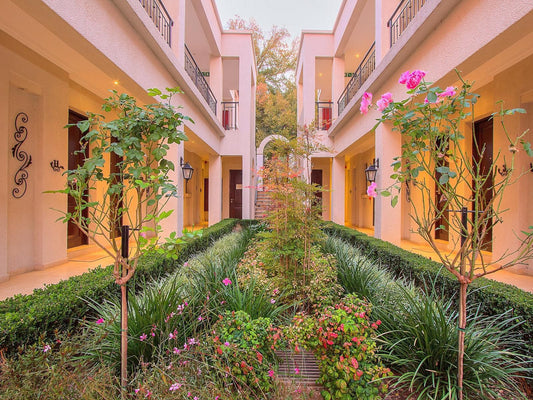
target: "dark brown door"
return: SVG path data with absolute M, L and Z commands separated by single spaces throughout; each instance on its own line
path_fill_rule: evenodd
M 436 181 L 435 185 L 435 204 L 440 217 L 436 222 L 435 227 L 435 238 L 446 241 L 449 241 L 449 213 L 446 209 L 448 206 L 445 196 L 439 189 L 437 182 Z M 436 150 L 444 154 L 446 153 L 448 146 L 447 142 L 444 146 L 441 140 L 437 140 L 437 148 Z M 439 158 L 436 164 L 436 167 L 449 166 L 449 162 L 444 159 L 446 158 Z M 442 174 L 435 170 L 435 177 L 438 182 Z
M 311 173 L 311 184 L 315 184 L 321 188 L 322 188 L 323 182 L 323 170 L 313 169 Z M 322 190 L 315 192 L 315 196 L 314 205 L 318 206 L 320 210 L 320 215 L 322 215 Z
M 208 212 L 209 210 L 209 180 L 208 178 L 204 178 L 204 212 Z
M 484 210 L 492 199 L 493 195 L 492 186 L 493 188 L 493 173 L 492 169 L 493 157 L 493 120 L 488 118 L 475 122 L 474 129 L 472 152 L 474 167 L 479 164 L 481 175 L 487 178 L 483 186 L 483 195 L 480 206 L 480 210 Z M 481 250 L 492 251 L 492 229 L 488 229 L 481 246 Z M 489 221 L 488 226 L 491 227 L 493 221 Z
M 229 214 L 230 218 L 242 218 L 242 170 L 230 170 L 230 195 Z
M 82 133 L 76 126 L 68 128 L 68 169 L 73 170 L 84 163 L 84 159 L 88 156 L 88 150 L 87 147 L 85 153 L 79 151 L 82 149 L 81 143 Z M 69 220 L 67 229 L 68 233 L 67 240 L 67 248 L 77 247 L 78 246 L 87 244 L 88 242 L 87 236 L 73 223 Z M 69 124 L 75 124 L 88 118 L 69 110 Z M 76 204 L 73 197 L 69 196 L 68 199 L 68 212 L 71 213 L 75 211 Z M 88 216 L 86 209 L 82 211 L 84 217 Z

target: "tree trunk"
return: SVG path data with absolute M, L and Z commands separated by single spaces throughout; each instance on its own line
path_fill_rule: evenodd
M 463 399 L 463 384 L 464 362 L 464 351 L 465 333 L 467 314 L 466 309 L 467 293 L 468 283 L 463 281 L 460 284 L 459 311 L 458 336 L 458 368 L 457 375 L 458 399 L 461 400 Z
M 127 286 L 125 283 L 121 285 L 121 378 L 122 394 L 122 398 L 124 398 L 127 392 L 128 377 L 127 377 L 128 339 L 128 321 L 127 298 Z

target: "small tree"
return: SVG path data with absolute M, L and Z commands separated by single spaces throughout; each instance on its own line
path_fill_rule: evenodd
M 456 277 L 459 284 L 458 360 L 457 386 L 459 399 L 463 399 L 463 366 L 465 330 L 467 322 L 467 288 L 474 280 L 508 267 L 525 262 L 533 257 L 533 227 L 529 226 L 530 232 L 520 232 L 520 245 L 515 249 L 507 251 L 500 257 L 488 260 L 481 251 L 492 240 L 487 234 L 495 225 L 502 221 L 501 216 L 506 210 L 502 208 L 502 199 L 506 188 L 517 181 L 524 172 L 517 171 L 515 164 L 518 148 L 522 147 L 529 156 L 533 156 L 530 144 L 525 139 L 526 132 L 514 135 L 507 131 L 503 118 L 516 113 L 525 113 L 523 109 L 504 110 L 503 107 L 491 117 L 500 122 L 508 144 L 507 152 L 499 150 L 493 158 L 489 158 L 488 149 L 477 140 L 474 132 L 472 154 L 468 151 L 461 128 L 469 121 L 474 131 L 474 107 L 479 96 L 471 92 L 471 85 L 458 75 L 462 84 L 460 88 L 450 87 L 443 90 L 424 81 L 425 73 L 417 70 L 411 73 L 407 72 L 402 75 L 399 82 L 407 85 L 409 98 L 394 103 L 391 93 L 386 93 L 376 102 L 377 108 L 383 113 L 378 123 L 392 123 L 392 128 L 402 135 L 402 153 L 393 161 L 394 173 L 390 176 L 394 182 L 390 187 L 380 191 L 382 196 L 392 196 L 392 206 L 396 205 L 402 185 L 420 200 L 412 203 L 411 216 L 418 233 L 432 248 L 446 269 Z M 437 246 L 434 237 L 435 230 L 447 230 L 450 234 L 451 248 L 445 251 Z M 502 158 L 509 167 L 507 175 L 498 176 L 494 171 Z M 371 94 L 365 93 L 361 106 L 361 112 L 366 113 L 371 104 Z M 373 196 L 377 194 L 374 186 L 367 191 Z
M 60 211 L 64 215 L 63 222 L 72 222 L 98 246 L 114 259 L 113 277 L 121 289 L 122 312 L 121 317 L 122 330 L 121 339 L 121 383 L 124 389 L 127 384 L 127 283 L 134 275 L 140 255 L 147 247 L 156 245 L 161 228 L 159 222 L 171 214 L 172 210 L 163 211 L 169 199 L 177 195 L 177 190 L 169 175 L 174 169 L 174 163 L 166 158 L 170 145 L 179 143 L 187 139 L 186 135 L 179 129 L 185 120 L 191 120 L 174 109 L 170 102 L 173 95 L 182 92 L 177 88 L 172 88 L 164 95 L 159 89 L 150 89 L 147 94 L 159 97 L 167 102 L 140 106 L 134 97 L 112 91 L 112 96 L 106 99 L 101 109 L 107 113 L 115 113 L 117 118 L 107 122 L 102 114 L 87 113 L 88 119 L 75 124 L 84 134 L 81 141 L 83 154 L 88 146 L 91 155 L 77 169 L 66 171 L 67 179 L 65 188 L 55 192 L 64 193 L 73 198 L 76 206 L 73 212 Z M 124 224 L 132 227 L 125 239 L 133 243 L 133 252 L 130 256 L 122 254 L 118 231 Z
M 321 205 L 317 201 L 316 194 L 324 189 L 311 182 L 311 154 L 324 149 L 315 140 L 314 131 L 304 127 L 299 137 L 291 140 L 279 140 L 274 142 L 272 157 L 265 163 L 265 167 L 260 173 L 263 179 L 265 190 L 270 193 L 272 201 L 272 208 L 266 218 L 269 227 L 271 231 L 264 234 L 268 239 L 271 248 L 284 270 L 285 278 L 300 281 L 304 286 L 306 282 L 306 275 L 312 255 L 312 244 L 320 235 L 319 220 L 320 222 Z

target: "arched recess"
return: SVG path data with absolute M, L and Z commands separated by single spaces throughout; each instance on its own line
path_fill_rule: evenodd
M 283 140 L 288 142 L 287 138 L 281 135 L 273 134 L 275 135 L 270 135 L 264 138 L 257 149 L 256 153 L 257 165 L 257 170 L 261 170 L 264 165 L 264 151 L 267 144 L 274 140 Z M 258 180 L 257 191 L 263 191 L 262 182 L 262 178 L 258 176 Z

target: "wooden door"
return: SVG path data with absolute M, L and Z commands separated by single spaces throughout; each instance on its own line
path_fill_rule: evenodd
M 492 169 L 493 155 L 493 120 L 488 118 L 475 122 L 474 127 L 475 131 L 473 137 L 472 154 L 474 166 L 479 164 L 480 168 L 481 174 L 488 178 L 483 186 L 483 197 L 481 203 L 481 209 L 484 209 L 491 200 L 493 195 L 492 189 L 493 185 L 493 173 Z M 492 229 L 489 229 L 486 234 L 481 246 L 481 250 L 492 251 Z M 489 227 L 493 224 L 489 221 Z
M 230 218 L 242 218 L 242 170 L 230 170 L 230 195 L 229 214 Z
M 317 185 L 321 188 L 322 188 L 323 182 L 323 171 L 318 169 L 313 169 L 311 173 L 311 183 Z M 322 198 L 323 194 L 322 191 L 319 191 L 315 193 L 315 199 L 313 205 L 315 205 L 319 207 L 320 211 L 319 215 L 323 216 L 322 215 L 323 211 L 322 202 Z
M 68 128 L 68 170 L 75 170 L 79 165 L 83 165 L 85 159 L 88 155 L 88 149 L 86 148 L 84 153 L 80 152 L 82 147 L 81 143 L 82 133 L 76 126 Z M 67 248 L 77 247 L 88 243 L 88 238 L 75 224 L 70 221 L 69 220 L 67 228 Z M 86 117 L 69 110 L 69 124 L 74 124 L 87 119 Z M 75 211 L 76 204 L 74 199 L 70 195 L 68 198 L 68 212 L 71 213 Z M 84 217 L 88 216 L 86 209 L 82 211 Z

